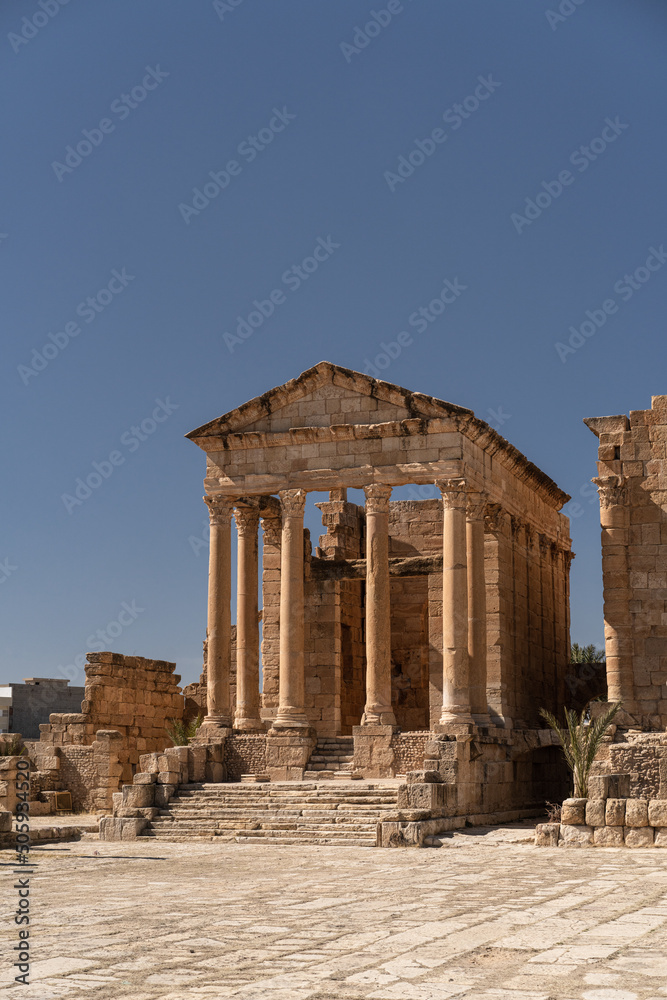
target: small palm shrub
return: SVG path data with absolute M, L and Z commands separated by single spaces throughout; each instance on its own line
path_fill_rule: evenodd
M 567 729 L 563 729 L 553 715 L 542 708 L 540 713 L 547 723 L 558 735 L 565 758 L 573 776 L 575 798 L 584 798 L 588 796 L 588 782 L 593 762 L 612 723 L 621 706 L 620 702 L 612 705 L 606 712 L 595 719 L 590 719 L 588 704 L 579 715 L 572 709 L 565 709 L 565 713 Z
M 187 746 L 195 736 L 203 721 L 203 715 L 199 714 L 197 718 L 188 721 L 173 719 L 169 720 L 165 727 L 167 733 L 174 746 Z

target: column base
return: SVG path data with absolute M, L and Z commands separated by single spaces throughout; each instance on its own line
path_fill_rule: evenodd
M 200 728 L 200 729 L 205 726 L 209 729 L 231 729 L 232 723 L 231 717 L 227 715 L 209 714 L 204 719 Z
M 279 709 L 278 713 L 272 723 L 273 727 L 279 729 L 310 729 L 310 724 L 303 712 L 296 710 L 292 711 Z
M 439 721 L 440 724 L 473 724 L 473 717 L 468 709 L 463 709 L 459 711 L 455 709 L 444 709 L 441 714 Z
M 258 718 L 236 717 L 233 724 L 234 731 L 251 732 L 266 732 L 266 725 Z
M 397 727 L 395 715 L 392 709 L 390 708 L 371 709 L 366 707 L 360 721 L 360 726 L 386 726 Z

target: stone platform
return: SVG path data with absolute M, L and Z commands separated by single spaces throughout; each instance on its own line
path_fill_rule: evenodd
M 396 813 L 399 782 L 371 783 L 336 780 L 335 785 L 331 782 L 286 782 L 254 785 L 238 784 L 184 784 L 163 810 L 143 829 L 142 836 L 171 841 L 222 840 L 253 844 L 268 842 L 275 845 L 301 843 L 364 847 L 378 846 L 379 827 L 385 817 Z

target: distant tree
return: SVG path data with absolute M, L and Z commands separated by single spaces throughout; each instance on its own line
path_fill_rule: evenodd
M 584 798 L 588 796 L 588 781 L 593 762 L 605 736 L 622 704 L 616 702 L 602 715 L 595 719 L 591 719 L 589 705 L 585 706 L 579 716 L 573 709 L 565 709 L 567 730 L 563 729 L 551 713 L 541 708 L 540 713 L 547 723 L 558 735 L 566 761 L 573 775 L 574 787 L 574 798 Z
M 581 646 L 577 643 L 573 643 L 571 646 L 570 663 L 597 663 L 605 661 L 605 650 L 598 650 L 593 643 L 586 646 Z

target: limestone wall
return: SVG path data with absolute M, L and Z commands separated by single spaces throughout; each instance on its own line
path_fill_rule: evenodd
M 266 769 L 266 744 L 267 738 L 265 734 L 251 734 L 243 735 L 236 733 L 225 740 L 224 753 L 224 762 L 226 769 L 227 781 L 239 781 L 242 774 L 263 774 Z
M 597 484 L 600 492 L 602 531 L 602 555 L 607 673 L 610 700 L 621 700 L 628 715 L 624 724 L 665 730 L 667 721 L 667 396 L 653 396 L 650 410 L 631 411 L 628 415 L 591 418 L 585 421 L 599 439 Z
M 179 676 L 174 673 L 175 663 L 105 652 L 89 653 L 86 668 L 85 696 L 80 714 L 51 715 L 49 724 L 40 726 L 40 743 L 54 746 L 81 745 L 86 746 L 94 743 L 99 730 L 114 730 L 119 732 L 127 759 L 123 761 L 123 778 L 130 780 L 141 753 L 162 750 L 169 741 L 164 727 L 171 718 L 181 719 L 183 715 L 184 699 L 178 688 Z

